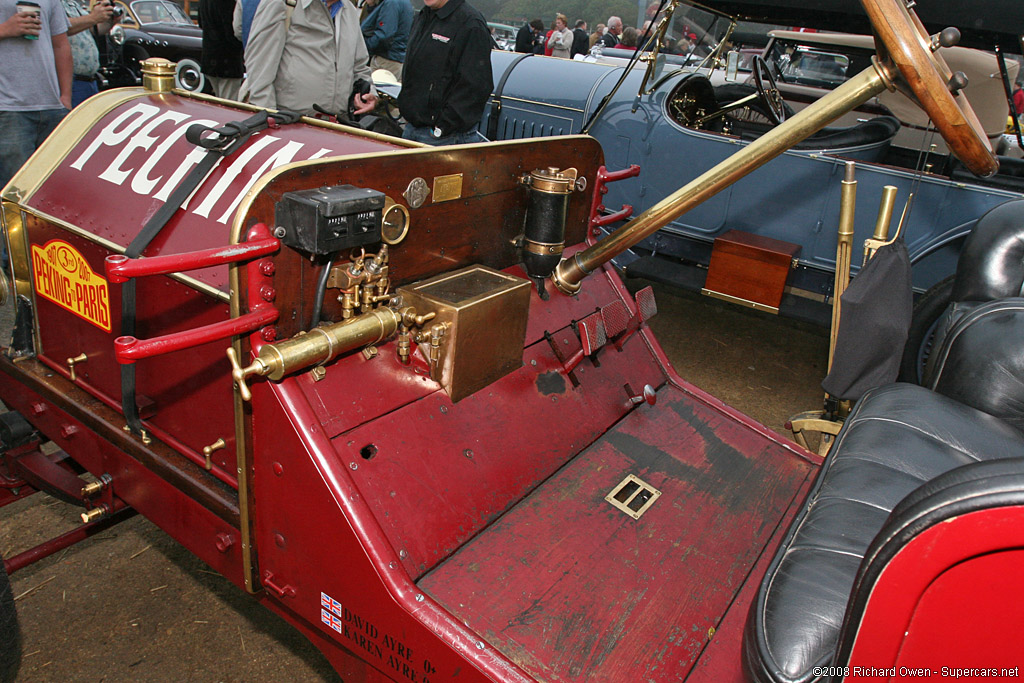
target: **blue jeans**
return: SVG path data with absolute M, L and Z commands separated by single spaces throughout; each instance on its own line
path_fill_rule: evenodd
M 86 99 L 98 93 L 99 92 L 98 83 L 94 80 L 80 80 L 77 76 L 72 83 L 72 108 L 76 107 Z
M 64 117 L 68 113 L 65 108 L 25 112 L 11 111 L 0 111 L 0 177 L 0 189 L 6 186 L 15 174 Z M 5 235 L 0 235 L 0 259 L 6 272 L 8 267 L 7 242 Z
M 37 111 L 0 111 L 0 184 L 0 188 L 6 186 L 13 176 L 54 129 L 67 113 L 65 108 Z
M 455 133 L 439 138 L 434 138 L 429 127 L 417 127 L 407 124 L 403 131 L 402 137 L 405 139 L 437 146 L 487 142 L 487 138 L 480 133 L 478 125 L 463 133 Z

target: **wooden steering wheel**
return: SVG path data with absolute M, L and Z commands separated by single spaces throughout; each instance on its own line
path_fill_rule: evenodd
M 915 13 L 906 6 L 904 0 L 861 0 L 875 30 L 877 59 L 895 64 L 903 80 L 896 85 L 918 102 L 929 116 L 951 150 L 967 168 L 977 175 L 985 177 L 992 175 L 998 170 L 998 162 L 991 150 L 988 140 L 978 119 L 966 98 L 958 88 L 950 89 L 955 77 L 942 57 L 936 52 L 941 41 L 934 42 Z M 944 37 L 940 44 L 947 45 L 958 40 L 958 32 Z

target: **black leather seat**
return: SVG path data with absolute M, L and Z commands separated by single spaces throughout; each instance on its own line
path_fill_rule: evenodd
M 863 607 L 886 558 L 907 539 L 908 528 L 920 533 L 924 523 L 937 523 L 962 513 L 965 505 L 1004 504 L 1007 495 L 1024 501 L 1024 356 L 1024 299 L 1013 297 L 973 304 L 952 315 L 931 359 L 930 389 L 907 384 L 884 385 L 865 394 L 846 421 L 813 488 L 775 556 L 752 606 L 744 636 L 744 665 L 751 681 L 789 683 L 821 680 L 814 669 L 847 661 Z M 983 216 L 961 259 L 955 290 L 972 297 L 1020 292 L 1024 266 L 1019 252 L 1024 249 L 1024 201 Z
M 908 495 L 939 476 L 965 465 L 1018 456 L 1024 466 L 1024 435 L 1001 420 L 920 386 L 894 383 L 868 392 L 858 403 L 839 436 L 806 503 L 770 567 L 753 606 L 745 634 L 744 659 L 752 680 L 766 682 L 799 682 L 819 680 L 813 673 L 814 667 L 829 666 L 836 653 L 850 595 L 866 552 L 894 509 Z
M 830 150 L 877 146 L 877 160 L 882 158 L 902 124 L 893 116 L 878 116 L 850 126 L 840 127 L 826 127 L 804 140 L 794 145 L 792 149 L 805 150 Z M 754 140 L 770 130 L 771 126 L 755 122 L 738 121 L 733 124 L 733 134 L 739 135 L 744 140 Z

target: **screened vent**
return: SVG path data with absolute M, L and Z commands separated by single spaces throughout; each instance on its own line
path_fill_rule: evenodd
M 634 475 L 627 475 L 605 498 L 605 500 L 634 519 L 639 519 L 653 504 L 662 493 Z

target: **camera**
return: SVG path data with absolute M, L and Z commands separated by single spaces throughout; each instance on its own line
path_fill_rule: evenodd
M 122 17 L 124 12 L 123 7 L 115 5 L 112 1 L 108 0 L 107 5 L 113 7 L 111 18 L 114 19 L 118 19 Z

